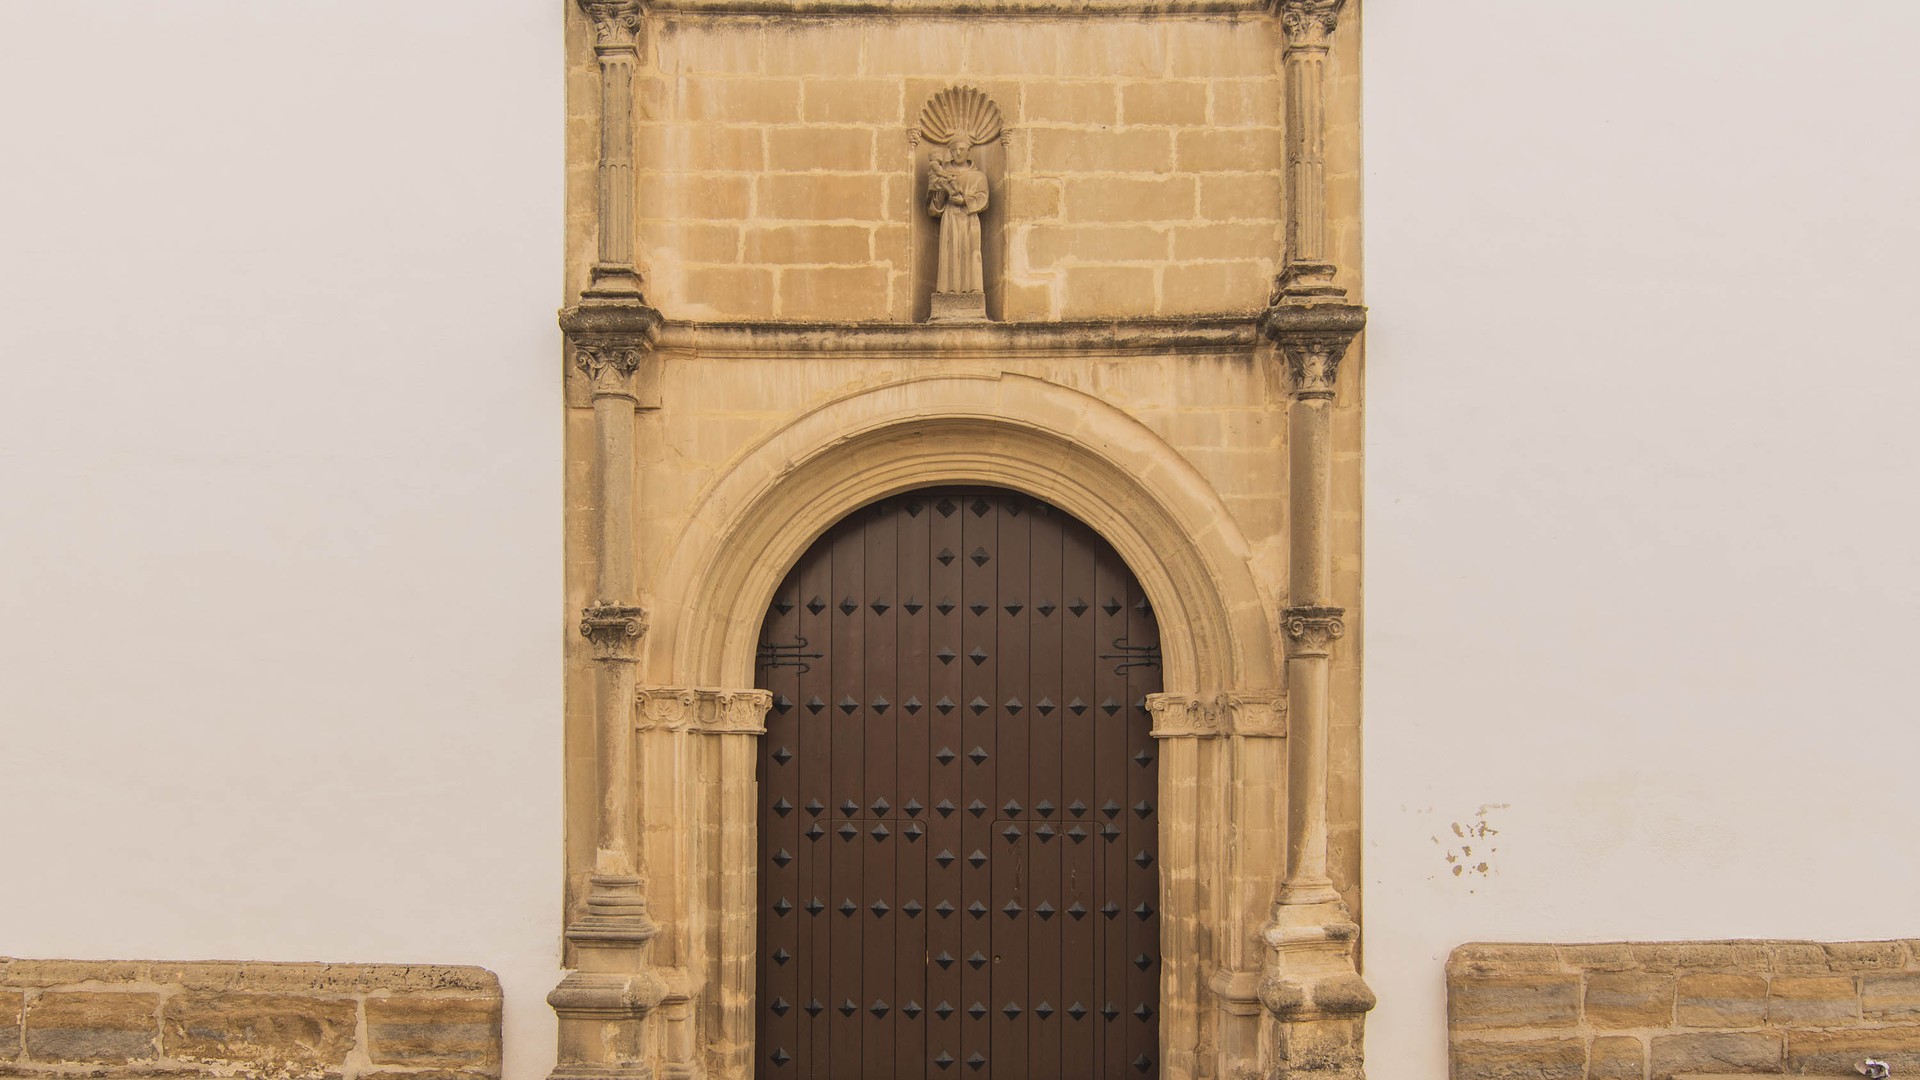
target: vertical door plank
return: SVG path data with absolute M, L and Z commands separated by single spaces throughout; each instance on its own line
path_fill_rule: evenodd
M 899 499 L 897 564 L 899 652 L 896 701 L 898 830 L 895 888 L 899 920 L 896 924 L 895 998 L 898 1014 L 894 1068 L 899 1080 L 925 1080 L 927 1074 L 928 984 L 928 925 L 934 919 L 926 883 L 931 851 L 927 831 L 930 812 L 929 682 L 930 648 L 930 520 L 934 515 L 922 493 L 911 493 Z
M 965 1056 L 962 1039 L 964 950 L 962 929 L 967 919 L 962 898 L 963 845 L 965 745 L 964 740 L 964 695 L 963 584 L 965 511 L 950 492 L 929 493 L 929 639 L 932 655 L 929 667 L 930 814 L 928 818 L 929 966 L 927 1058 L 932 1078 L 958 1076 L 958 1064 Z
M 1027 604 L 1030 701 L 1029 716 L 1029 878 L 1033 917 L 1028 923 L 1028 976 L 1029 1074 L 1047 1080 L 1062 1076 L 1061 1033 L 1065 1001 L 1061 1000 L 1063 936 L 1072 920 L 1062 886 L 1063 810 L 1061 718 L 1066 714 L 1060 699 L 1062 688 L 1061 540 L 1058 516 L 1044 504 L 1033 504 L 1029 514 L 1029 588 Z
M 860 539 L 861 516 L 857 514 L 834 529 L 829 613 L 832 629 L 833 674 L 827 714 L 832 718 L 832 741 L 830 827 L 832 893 L 828 897 L 833 962 L 829 974 L 829 1074 L 839 1079 L 861 1077 L 865 946 L 861 916 L 865 903 L 863 833 L 858 819 L 864 804 L 864 726 L 856 700 L 864 691 L 865 645 L 859 594 L 864 589 L 864 549 Z

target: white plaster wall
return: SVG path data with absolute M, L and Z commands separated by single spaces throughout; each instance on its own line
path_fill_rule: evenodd
M 562 64 L 558 0 L 99 0 L 3 0 L 0 28 L 0 955 L 440 962 L 485 964 L 505 982 L 509 1075 L 537 1078 L 552 1064 L 560 875 L 560 396 L 556 328 L 562 241 Z
M 508 1076 L 533 1080 L 550 1064 L 559 852 L 559 397 L 552 318 L 561 258 L 560 20 L 547 0 L 8 2 L 0 10 L 0 575 L 0 955 L 467 962 L 493 967 L 506 983 Z M 1912 935 L 1920 861 L 1910 780 L 1920 741 L 1908 699 L 1920 598 L 1915 506 L 1920 140 L 1920 9 L 1901 0 L 1805 5 L 1745 0 L 1371 0 L 1366 24 L 1370 355 L 1368 678 L 1368 971 L 1382 998 L 1370 1038 L 1375 1077 L 1438 1077 L 1444 1072 L 1441 958 L 1471 939 Z M 1452 875 L 1444 857 L 1469 842 L 1489 870 Z M 1484 820 L 1499 834 L 1468 842 L 1450 829 Z
M 1758 936 L 1872 938 L 1920 934 L 1914 678 L 1920 622 L 1920 429 L 1913 412 L 1920 395 L 1920 120 L 1920 6 L 1901 0 L 1848 0 L 1811 7 L 1786 0 L 1367 0 L 1366 125 L 1370 355 L 1367 696 L 1367 970 L 1382 1000 L 1369 1031 L 1371 1075 L 1392 1079 L 1444 1076 L 1443 956 L 1461 941 Z M 1489 872 L 1454 875 L 1443 857 L 1469 842 Z M 1498 836 L 1457 838 L 1483 812 Z

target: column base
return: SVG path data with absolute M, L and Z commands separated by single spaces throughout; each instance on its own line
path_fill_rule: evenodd
M 928 323 L 980 323 L 988 321 L 984 292 L 933 292 Z
M 1347 291 L 1335 283 L 1337 269 L 1332 263 L 1318 263 L 1300 262 L 1287 265 L 1277 280 L 1273 296 L 1275 303 L 1344 301 Z
M 1354 954 L 1359 929 L 1336 893 L 1331 899 L 1307 900 L 1322 893 L 1319 882 L 1303 882 L 1289 888 L 1290 897 L 1277 904 L 1261 935 L 1269 950 L 1259 994 L 1270 1017 L 1266 1057 L 1270 1080 L 1364 1080 L 1364 1015 L 1375 1006 L 1376 998 L 1356 969 Z
M 590 302 L 644 303 L 641 277 L 633 266 L 597 265 L 592 270 L 589 286 L 581 292 L 582 299 Z

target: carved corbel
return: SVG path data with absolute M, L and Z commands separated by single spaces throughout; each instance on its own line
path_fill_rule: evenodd
M 1344 609 L 1326 606 L 1288 608 L 1283 615 L 1283 627 L 1287 641 L 1288 658 L 1323 657 L 1330 655 L 1332 644 L 1345 634 Z
M 689 731 L 702 734 L 719 735 L 730 734 L 759 735 L 765 733 L 765 718 L 772 702 L 771 692 L 759 689 L 739 690 L 692 688 L 644 687 L 636 692 L 635 730 Z

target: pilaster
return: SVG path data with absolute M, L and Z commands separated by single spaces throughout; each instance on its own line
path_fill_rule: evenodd
M 1346 0 L 1276 0 L 1275 7 L 1285 34 L 1283 55 L 1287 184 L 1286 261 L 1275 288 L 1274 299 L 1340 301 L 1347 291 L 1335 283 L 1337 268 L 1331 259 L 1326 218 L 1326 66 L 1330 40 Z

